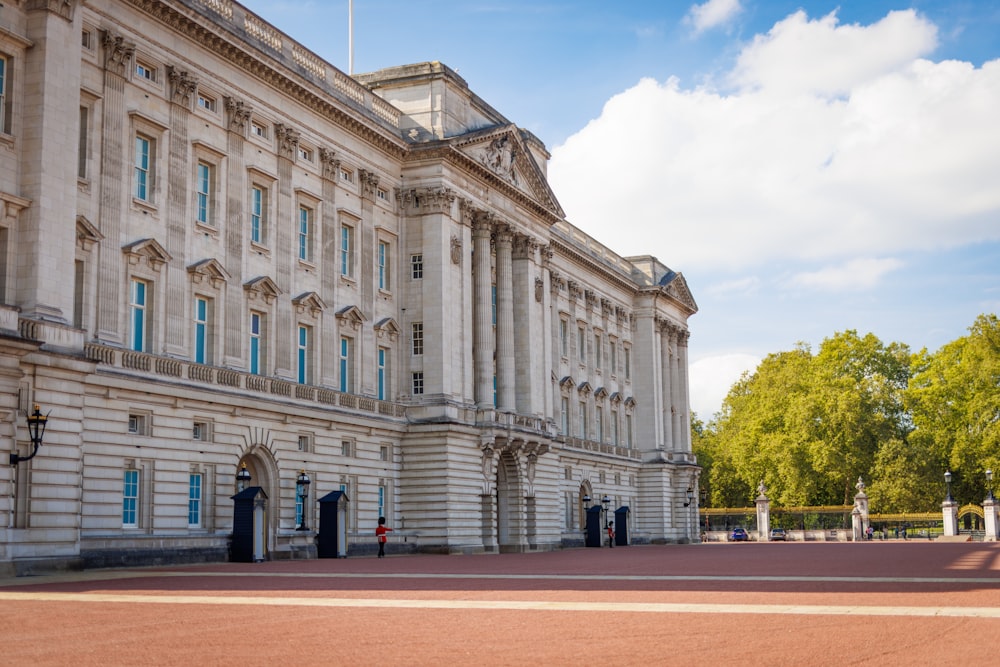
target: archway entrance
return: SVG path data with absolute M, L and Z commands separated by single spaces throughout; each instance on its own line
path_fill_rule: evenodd
M 515 458 L 510 453 L 504 453 L 499 458 L 496 475 L 496 512 L 497 540 L 500 552 L 522 551 L 524 547 L 524 499 L 523 486 L 520 480 L 520 472 Z
M 256 447 L 244 454 L 237 465 L 237 473 L 245 467 L 250 479 L 243 481 L 236 477 L 233 493 L 237 493 L 244 487 L 260 487 L 264 492 L 263 497 L 267 499 L 262 501 L 264 510 L 261 519 L 261 528 L 264 533 L 264 558 L 268 560 L 275 547 L 277 534 L 278 520 L 279 487 L 276 480 L 277 476 L 275 464 L 267 449 Z

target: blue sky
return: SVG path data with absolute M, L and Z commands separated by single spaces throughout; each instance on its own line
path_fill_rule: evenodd
M 623 255 L 651 253 L 686 277 L 701 311 L 689 320 L 692 408 L 705 419 L 712 417 L 732 383 L 768 353 L 788 350 L 801 340 L 817 348 L 823 339 L 848 328 L 931 351 L 964 334 L 977 315 L 1000 310 L 1000 0 L 864 2 L 713 0 L 701 3 L 655 1 L 439 0 L 354 0 L 354 72 L 364 72 L 395 65 L 438 60 L 457 70 L 480 96 L 515 123 L 535 133 L 552 151 L 548 177 L 571 222 Z M 348 71 L 348 1 L 254 2 L 243 4 L 334 65 Z

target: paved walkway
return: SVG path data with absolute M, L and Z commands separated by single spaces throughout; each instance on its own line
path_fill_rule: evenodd
M 86 572 L 77 574 L 0 580 L 0 623 L 5 632 L 0 665 L 287 665 L 689 665 L 738 663 L 742 665 L 995 665 L 1000 627 L 1000 544 L 877 543 L 725 544 L 650 546 L 491 556 L 412 556 L 235 564 Z

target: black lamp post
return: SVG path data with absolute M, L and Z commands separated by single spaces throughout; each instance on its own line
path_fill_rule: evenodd
M 703 510 L 707 508 L 707 496 L 708 496 L 706 488 L 700 488 L 700 508 Z M 705 528 L 706 534 L 709 530 L 709 517 L 706 511 L 705 517 L 706 523 Z
M 251 479 L 251 475 L 247 468 L 245 461 L 241 465 L 236 475 L 237 487 L 237 491 L 240 492 L 244 491 L 248 486 Z
M 41 445 L 47 423 L 49 413 L 42 415 L 38 404 L 34 404 L 33 408 L 33 412 L 27 415 L 26 420 L 32 445 L 32 451 L 30 455 L 23 457 L 16 453 L 11 453 L 9 461 L 10 465 L 14 466 L 23 461 L 31 460 L 37 454 L 38 450 Z
M 987 486 L 988 492 L 985 500 L 991 501 L 995 501 L 995 499 L 992 488 L 993 474 L 992 468 L 985 471 L 985 475 L 987 482 Z
M 692 503 L 694 495 L 694 490 L 690 485 L 686 491 L 686 501 L 683 506 L 688 508 Z
M 944 473 L 944 479 L 945 477 L 947 491 L 946 498 L 946 502 L 953 502 L 953 498 L 951 492 L 952 472 L 951 474 L 949 470 Z
M 306 524 L 306 504 L 308 496 L 308 488 L 311 483 L 310 479 L 304 470 L 301 470 L 296 480 L 296 494 L 299 500 L 301 507 L 301 519 L 297 530 L 302 531 L 308 530 Z

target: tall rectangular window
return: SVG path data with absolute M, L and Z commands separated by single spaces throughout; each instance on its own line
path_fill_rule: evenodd
M 612 443 L 616 446 L 620 444 L 619 427 L 619 415 L 618 410 L 612 409 L 611 414 L 611 429 Z
M 265 188 L 258 185 L 253 185 L 251 189 L 250 214 L 250 239 L 252 243 L 263 244 L 264 240 L 266 216 L 267 197 Z
M 609 363 L 610 371 L 613 375 L 617 373 L 617 340 L 613 338 L 609 338 Z
M 205 162 L 199 161 L 196 168 L 196 220 L 200 223 L 208 225 L 213 224 L 211 208 L 211 204 L 213 180 L 213 167 Z
M 308 384 L 311 380 L 311 351 L 312 339 L 310 327 L 303 325 L 299 325 L 297 331 L 297 370 L 298 368 L 297 380 L 299 384 Z
M 561 403 L 561 434 L 565 436 L 569 436 L 569 429 L 570 419 L 569 410 L 570 404 L 568 398 L 562 396 Z
M 626 346 L 623 350 L 624 358 L 623 357 L 624 369 L 624 375 L 626 379 L 631 379 L 631 352 L 630 348 Z
M 626 444 L 630 449 L 633 444 L 633 416 L 627 413 L 625 417 L 625 434 Z
M 349 277 L 353 275 L 352 250 L 353 252 L 353 228 L 347 225 L 341 225 L 340 252 L 340 272 L 342 276 Z
M 298 237 L 298 259 L 305 261 L 312 261 L 312 209 L 300 205 L 299 210 Z
M 423 275 L 423 258 L 422 254 L 415 254 L 410 257 L 411 271 L 411 278 L 415 280 L 422 279 Z
M 377 250 L 378 287 L 381 290 L 390 290 L 389 279 L 389 244 L 379 240 Z
M 584 327 L 578 327 L 578 341 L 577 339 L 579 359 L 581 364 L 585 364 L 587 359 L 586 346 L 586 331 Z
M 80 106 L 79 127 L 78 160 L 77 170 L 79 178 L 87 178 L 87 152 L 89 137 L 89 108 L 85 106 Z M 2 98 L 2 65 L 0 65 L 0 98 Z M 2 108 L 2 103 L 0 103 L 0 108 Z
M 424 392 L 424 376 L 423 372 L 414 372 L 411 377 L 412 395 L 422 395 Z
M 388 377 L 387 379 L 388 363 L 388 349 L 380 346 L 377 351 L 377 399 L 386 401 Z
M 122 506 L 122 521 L 123 527 L 130 528 L 134 528 L 138 527 L 138 508 L 139 486 L 139 471 L 135 469 L 128 469 L 124 471 L 123 487 L 122 492 L 123 497 Z
M 383 483 L 378 486 L 378 498 L 377 502 L 378 506 L 378 510 L 377 515 L 384 518 L 386 510 L 386 489 Z
M 304 511 L 305 507 L 304 504 L 305 496 L 299 495 L 298 491 L 300 487 L 297 486 L 295 500 L 295 524 L 297 529 L 304 525 Z
M 146 202 L 151 201 L 152 187 L 152 165 L 154 144 L 153 140 L 142 135 L 136 135 L 134 147 L 135 151 L 134 162 L 133 196 L 137 199 Z
M 130 299 L 130 309 L 131 329 L 130 346 L 133 351 L 147 351 L 148 346 L 147 331 L 147 317 L 148 283 L 134 278 L 131 282 Z
M 602 368 L 602 337 L 599 333 L 595 333 L 594 338 L 594 366 L 597 370 Z
M 194 302 L 194 360 L 196 363 L 203 364 L 211 363 L 210 324 L 210 304 L 209 299 L 197 295 Z
M 199 473 L 190 473 L 189 478 L 188 527 L 200 527 L 202 520 L 202 475 Z
M 569 354 L 568 327 L 568 322 L 565 320 L 560 320 L 559 323 L 560 351 L 562 357 L 568 358 Z
M 0 55 L 0 130 L 9 134 L 9 129 L 8 122 L 10 114 L 8 112 L 7 108 L 9 100 L 8 85 L 8 59 L 4 56 Z
M 249 369 L 250 373 L 255 374 L 262 374 L 264 365 L 264 314 L 256 312 L 250 312 Z
M 415 322 L 411 324 L 411 338 L 412 354 L 415 356 L 424 354 L 424 335 L 422 322 Z
M 580 432 L 579 434 L 582 439 L 587 439 L 588 434 L 587 406 L 585 401 L 579 401 L 579 428 Z
M 341 392 L 350 393 L 352 384 L 351 380 L 352 370 L 352 340 L 347 337 L 341 337 L 340 342 L 339 367 L 340 375 L 340 383 L 339 387 Z
M 598 442 L 604 442 L 604 435 L 603 406 L 596 406 L 595 411 L 595 424 L 596 438 Z

